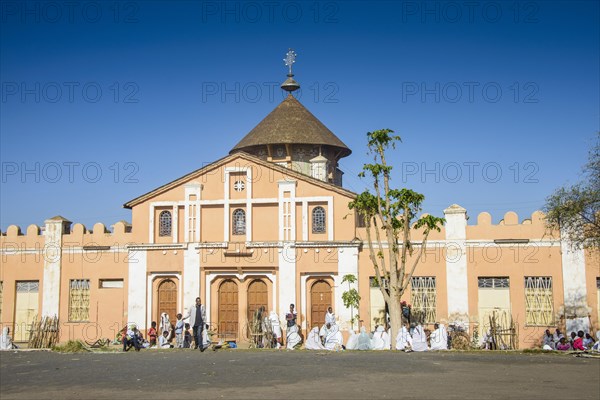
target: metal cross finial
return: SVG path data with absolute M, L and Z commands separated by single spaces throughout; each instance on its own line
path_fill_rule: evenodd
M 297 54 L 290 48 L 288 52 L 286 53 L 286 57 L 284 60 L 286 66 L 288 66 L 289 70 L 289 76 L 293 76 L 292 71 L 292 66 L 295 62 L 295 61 Z

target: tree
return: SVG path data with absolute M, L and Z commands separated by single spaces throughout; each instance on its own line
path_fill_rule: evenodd
M 353 312 L 354 308 L 359 308 L 361 297 L 356 289 L 350 286 L 357 281 L 356 276 L 352 274 L 348 274 L 343 276 L 342 283 L 348 282 L 348 291 L 343 292 L 342 296 L 342 300 L 346 308 L 350 307 L 351 311 L 351 320 L 352 328 L 354 328 L 354 322 L 360 318 L 358 313 L 355 317 Z
M 583 180 L 571 186 L 566 186 L 559 188 L 551 195 L 547 197 L 544 209 L 546 213 L 546 223 L 551 228 L 561 230 L 573 245 L 577 248 L 585 247 L 600 248 L 600 132 L 598 132 L 596 143 L 589 152 L 588 162 L 583 168 Z
M 440 231 L 445 219 L 429 215 L 416 216 L 422 209 L 423 195 L 407 188 L 395 189 L 390 186 L 392 166 L 386 162 L 386 152 L 391 149 L 395 149 L 396 142 L 401 142 L 401 138 L 388 128 L 367 133 L 369 154 L 373 156 L 374 164 L 364 164 L 360 177 L 368 176 L 372 181 L 372 191 L 366 190 L 349 203 L 349 208 L 354 209 L 365 221 L 367 241 L 369 254 L 382 295 L 387 305 L 391 324 L 393 338 L 401 327 L 402 316 L 401 297 L 409 286 L 413 274 L 425 250 L 429 233 L 433 230 Z M 422 230 L 423 239 L 419 246 L 411 243 L 411 233 Z M 387 244 L 387 258 L 385 254 L 385 244 Z

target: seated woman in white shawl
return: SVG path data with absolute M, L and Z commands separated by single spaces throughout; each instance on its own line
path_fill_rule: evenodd
M 325 343 L 326 338 L 329 333 L 331 329 L 332 324 L 330 323 L 325 323 L 321 328 L 319 332 L 319 336 L 321 339 L 322 343 Z
M 444 325 L 436 323 L 434 326 L 435 330 L 431 333 L 430 338 L 431 350 L 448 350 L 447 343 L 448 339 L 448 335 Z
M 390 348 L 385 346 L 387 343 L 389 347 L 390 340 L 389 342 L 389 335 L 385 330 L 383 326 L 378 326 L 374 332 L 372 342 L 373 340 L 373 350 L 385 350 Z
M 339 329 L 339 325 L 333 325 L 330 330 L 326 338 L 325 343 L 325 348 L 328 350 L 333 350 L 337 351 L 342 349 L 343 343 L 343 337 Z
M 346 349 L 349 350 L 357 350 L 358 348 L 358 340 L 359 334 L 356 333 L 355 330 L 350 328 L 351 329 L 348 329 L 349 334 L 349 338 L 346 345 Z
M 292 350 L 296 349 L 300 347 L 302 343 L 302 339 L 299 334 L 299 332 L 298 325 L 294 325 L 290 327 L 289 327 L 287 331 L 286 340 L 286 347 L 288 350 Z
M 408 350 L 412 348 L 412 339 L 406 326 L 402 326 L 396 338 L 396 349 L 399 350 Z
M 415 328 L 412 337 L 412 350 L 416 352 L 427 351 L 429 350 L 427 342 L 427 338 L 422 326 L 419 323 Z
M 325 350 L 325 347 L 323 345 L 319 336 L 319 329 L 318 327 L 314 327 L 310 332 L 308 335 L 306 342 L 305 347 L 308 350 Z
M 357 350 L 372 350 L 373 346 L 372 341 L 370 335 L 366 332 L 366 328 L 364 326 L 360 328 L 360 333 L 358 336 L 358 341 Z
M 2 331 L 2 335 L 0 338 L 0 350 L 10 350 L 15 349 L 18 347 L 17 346 L 13 344 L 12 339 L 9 335 L 10 331 L 9 327 L 4 327 Z

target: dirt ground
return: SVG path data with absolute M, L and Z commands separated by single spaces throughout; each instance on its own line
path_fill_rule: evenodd
M 115 398 L 158 399 L 215 398 L 238 399 L 399 399 L 592 399 L 600 399 L 600 360 L 575 357 L 571 355 L 476 352 L 469 353 L 453 352 L 406 353 L 392 351 L 372 352 L 344 352 L 340 353 L 300 351 L 240 350 L 200 351 L 189 350 L 151 350 L 123 353 L 85 353 L 65 354 L 37 351 L 0 353 L 0 399 L 92 399 Z

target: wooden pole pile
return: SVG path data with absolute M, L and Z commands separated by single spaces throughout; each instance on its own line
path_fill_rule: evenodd
M 58 343 L 59 335 L 59 322 L 58 317 L 47 317 L 47 316 L 38 321 L 36 317 L 31 325 L 28 347 L 31 348 L 50 348 Z
M 490 316 L 489 314 L 490 331 L 492 339 L 491 349 L 495 350 L 499 349 L 502 350 L 514 350 L 518 348 L 518 342 L 517 331 L 511 314 L 509 325 L 506 314 L 502 314 L 503 320 L 500 322 L 500 316 L 496 314 L 495 310 Z

